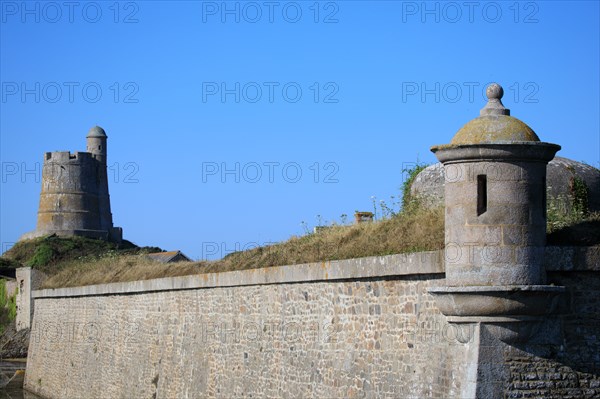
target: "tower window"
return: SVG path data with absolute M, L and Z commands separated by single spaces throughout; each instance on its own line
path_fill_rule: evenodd
M 487 175 L 478 175 L 477 178 L 477 215 L 479 216 L 487 211 Z

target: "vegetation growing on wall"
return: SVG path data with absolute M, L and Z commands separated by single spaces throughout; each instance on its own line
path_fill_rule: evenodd
M 417 162 L 413 167 L 403 169 L 402 174 L 407 176 L 406 177 L 402 185 L 402 208 L 406 210 L 407 209 L 413 207 L 418 207 L 418 199 L 414 197 L 411 193 L 411 187 L 414 180 L 418 174 L 426 168 L 428 164 L 421 163 Z
M 588 194 L 589 190 L 585 182 L 577 176 L 573 176 L 570 180 L 569 189 L 569 193 L 567 197 L 562 196 L 554 197 L 550 195 L 547 196 L 547 229 L 549 233 L 570 226 L 586 221 L 590 215 L 588 204 Z
M 0 278 L 0 334 L 2 334 L 10 322 L 14 321 L 16 317 L 16 292 L 9 296 L 7 295 L 6 286 L 6 280 Z
M 12 259 L 11 259 L 4 257 L 0 257 L 0 268 L 15 268 L 20 267 L 23 265 L 18 262 Z
M 41 242 L 37 248 L 36 248 L 34 253 L 32 257 L 27 261 L 26 265 L 33 267 L 40 267 L 44 266 L 48 264 L 52 261 L 56 254 L 54 250 L 50 244 L 46 242 Z

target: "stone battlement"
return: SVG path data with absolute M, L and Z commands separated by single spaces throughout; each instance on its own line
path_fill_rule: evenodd
M 57 151 L 53 152 L 46 152 L 44 156 L 44 163 L 72 163 L 91 162 L 95 162 L 96 158 L 94 154 L 87 152 L 83 152 L 77 151 L 73 153 L 69 151 Z

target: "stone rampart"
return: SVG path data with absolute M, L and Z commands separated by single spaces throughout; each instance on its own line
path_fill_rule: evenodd
M 45 397 L 128 397 L 283 397 L 292 398 L 403 397 L 463 397 L 469 389 L 466 377 L 469 373 L 468 342 L 474 336 L 469 327 L 462 329 L 447 325 L 426 289 L 443 278 L 442 260 L 438 252 L 433 252 L 260 269 L 74 288 L 35 291 L 36 308 L 30 344 L 26 388 Z
M 25 385 L 28 390 L 48 398 L 111 397 L 202 398 L 206 397 L 319 398 L 402 398 L 549 397 L 593 397 L 600 394 L 599 346 L 600 324 L 596 306 L 600 306 L 600 247 L 547 249 L 546 264 L 549 282 L 566 286 L 569 294 L 562 315 L 552 316 L 538 326 L 526 344 L 505 344 L 487 332 L 489 326 L 477 323 L 452 324 L 441 314 L 427 289 L 445 284 L 442 251 L 347 260 L 91 286 L 34 291 L 35 307 Z

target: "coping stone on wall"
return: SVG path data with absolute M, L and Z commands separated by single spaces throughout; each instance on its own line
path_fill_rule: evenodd
M 241 286 L 340 280 L 428 274 L 444 274 L 443 251 L 425 252 L 369 257 L 294 265 L 262 268 L 228 272 L 212 273 L 144 280 L 93 285 L 86 286 L 38 290 L 33 293 L 33 298 L 69 297 L 140 293 L 144 292 Z

